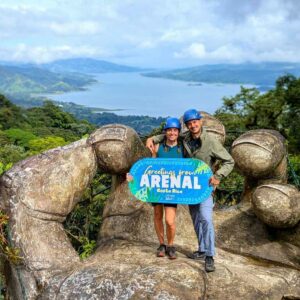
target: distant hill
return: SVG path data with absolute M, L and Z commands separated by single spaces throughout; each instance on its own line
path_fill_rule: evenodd
M 96 73 L 119 72 L 131 72 L 144 71 L 144 69 L 116 64 L 110 62 L 88 58 L 75 58 L 73 59 L 58 60 L 50 63 L 39 65 L 43 68 L 45 68 L 55 72 L 70 72 L 91 73 Z
M 8 94 L 41 93 L 51 93 L 64 92 L 78 90 L 83 90 L 86 85 L 96 82 L 96 81 L 92 76 L 87 74 L 95 73 L 118 72 L 129 72 L 144 71 L 146 70 L 112 63 L 104 61 L 87 58 L 78 58 L 74 59 L 57 60 L 51 63 L 43 64 L 27 64 L 15 62 L 10 62 L 0 61 L 0 92 Z
M 296 76 L 300 76 L 300 64 L 294 63 L 245 63 L 243 64 L 227 64 L 205 65 L 189 68 L 171 70 L 159 72 L 143 73 L 144 76 L 165 78 L 170 79 L 187 81 L 213 83 L 226 83 L 251 84 L 261 86 L 273 86 L 277 78 L 286 74 L 292 74 Z
M 65 92 L 75 90 L 82 90 L 87 85 L 96 82 L 91 76 L 87 75 L 71 73 L 73 74 L 59 74 L 36 66 L 31 64 L 15 66 L 17 65 L 0 65 L 0 91 L 7 94 L 34 93 L 48 93 Z

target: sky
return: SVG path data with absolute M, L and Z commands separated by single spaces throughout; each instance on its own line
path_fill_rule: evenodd
M 192 66 L 206 64 L 273 61 L 300 62 L 300 1 L 295 0 L 153 0 L 8 0 L 0 0 L 0 61 L 10 61 L 44 63 L 59 59 L 79 57 L 89 57 L 132 66 L 163 68 Z

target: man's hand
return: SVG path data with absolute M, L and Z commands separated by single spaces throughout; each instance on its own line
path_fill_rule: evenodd
M 209 184 L 214 187 L 214 191 L 219 184 L 220 184 L 220 180 L 216 179 L 213 175 L 209 180 Z
M 154 153 L 155 147 L 154 143 L 152 138 L 151 137 L 147 139 L 146 143 L 146 147 L 150 149 L 151 153 Z

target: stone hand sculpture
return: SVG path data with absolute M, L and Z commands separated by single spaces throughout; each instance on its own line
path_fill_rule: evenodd
M 247 132 L 234 141 L 232 147 L 232 155 L 235 160 L 238 171 L 246 177 L 243 197 L 243 201 L 247 201 L 251 202 L 253 210 L 259 219 L 271 227 L 280 228 L 286 228 L 295 226 L 300 221 L 300 194 L 296 187 L 287 184 L 287 153 L 284 139 L 277 131 L 259 129 L 261 130 L 252 130 Z
M 265 295 L 274 300 L 279 295 L 296 295 L 299 290 L 299 264 L 294 258 L 300 253 L 295 245 L 288 244 L 288 249 L 293 249 L 292 254 L 286 256 L 281 245 L 273 242 L 270 245 L 268 234 L 261 222 L 237 210 L 216 213 L 217 239 L 222 239 L 219 241 L 217 273 L 208 278 L 201 269 L 201 263 L 188 260 L 184 255 L 186 250 L 194 250 L 196 239 L 187 207 L 179 206 L 177 214 L 178 228 L 176 234 L 176 242 L 180 258 L 170 263 L 167 259 L 157 260 L 154 254 L 155 233 L 152 224 L 152 207 L 147 204 L 132 199 L 124 175 L 136 160 L 150 155 L 133 129 L 120 125 L 108 125 L 96 130 L 88 139 L 84 139 L 66 146 L 48 151 L 20 162 L 2 176 L 0 180 L 1 195 L 0 206 L 10 215 L 9 236 L 12 245 L 20 249 L 23 260 L 21 265 L 15 266 L 7 262 L 5 270 L 8 286 L 8 294 L 13 299 L 133 299 L 192 300 L 209 298 L 214 299 L 264 299 Z M 97 252 L 82 262 L 72 246 L 64 230 L 62 223 L 78 202 L 98 169 L 114 175 L 113 188 L 104 209 L 103 222 L 99 235 Z M 276 158 L 276 162 L 269 171 L 262 171 L 263 179 L 269 180 L 269 172 L 283 180 L 285 175 L 279 170 L 284 169 L 284 153 L 279 155 L 271 149 L 270 160 Z M 206 114 L 204 120 L 210 134 L 216 134 L 221 141 L 225 140 L 224 126 L 218 121 Z M 247 250 L 246 255 L 265 259 L 264 253 L 269 251 L 270 247 L 274 250 L 271 259 L 273 263 L 280 262 L 280 265 L 272 265 L 267 269 L 243 257 L 243 251 Z M 251 175 L 251 163 L 244 169 L 252 188 L 256 188 L 262 177 Z M 233 149 L 235 155 L 246 161 L 248 157 L 237 144 Z M 251 236 L 251 248 L 248 244 L 240 249 L 241 237 L 246 244 Z M 238 230 L 232 232 L 232 222 L 238 224 Z M 254 237 L 263 248 L 255 248 Z M 247 225 L 240 228 L 241 220 Z M 241 253 L 241 256 L 232 253 Z
M 2 176 L 0 184 L 1 190 L 1 208 L 8 213 L 10 218 L 9 229 L 10 243 L 15 247 L 20 249 L 23 260 L 21 265 L 15 266 L 8 262 L 6 264 L 6 272 L 8 294 L 13 299 L 145 299 L 198 299 L 204 290 L 205 280 L 197 268 L 192 268 L 189 262 L 179 262 L 175 268 L 166 261 L 158 263 L 153 253 L 155 233 L 152 225 L 152 210 L 150 206 L 136 200 L 132 201 L 124 175 L 136 160 L 150 155 L 150 151 L 145 148 L 135 131 L 128 127 L 120 125 L 108 125 L 96 130 L 88 139 L 84 139 L 66 146 L 48 151 L 20 162 Z M 82 262 L 72 246 L 64 230 L 62 223 L 80 199 L 95 174 L 97 168 L 114 175 L 113 190 L 108 200 L 104 213 L 104 220 L 99 239 L 96 253 Z M 194 234 L 187 210 L 182 208 L 177 216 L 182 225 L 178 235 L 178 241 L 187 246 L 192 240 L 196 243 Z

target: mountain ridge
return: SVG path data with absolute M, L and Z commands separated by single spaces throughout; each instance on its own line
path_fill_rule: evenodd
M 145 70 L 145 69 L 124 65 L 114 63 L 103 60 L 94 59 L 90 58 L 71 58 L 73 59 L 68 59 L 56 60 L 50 63 L 43 64 L 39 65 L 43 68 L 48 69 L 55 72 L 70 72 L 91 73 L 95 73 L 118 72 L 136 72 Z
M 142 73 L 143 76 L 158 78 L 163 78 L 176 80 L 200 82 L 213 83 L 232 83 L 260 85 L 268 85 L 273 86 L 277 78 L 286 74 L 291 74 L 296 76 L 300 76 L 300 63 L 274 62 L 253 63 L 236 64 L 219 64 L 203 65 L 186 68 L 181 68 L 164 71 Z
M 96 82 L 92 76 L 75 73 L 69 74 L 60 74 L 32 65 L 23 65 L 19 66 L 11 65 L 0 65 L 0 91 L 4 93 L 52 93 L 65 92 L 73 90 L 83 90 L 86 85 Z

